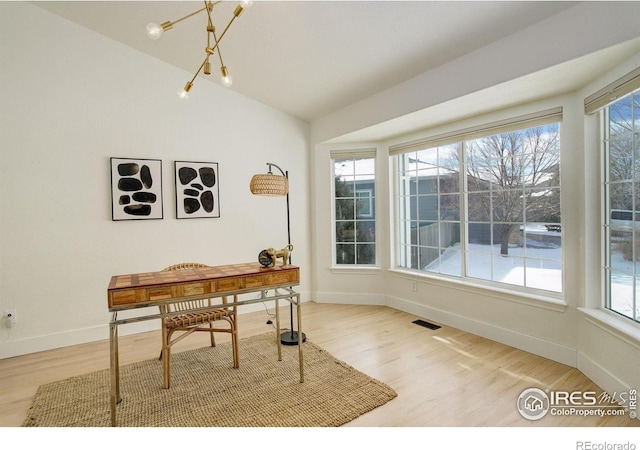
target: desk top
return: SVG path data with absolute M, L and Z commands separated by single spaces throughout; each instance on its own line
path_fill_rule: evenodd
M 170 271 L 140 273 L 136 274 L 118 275 L 112 277 L 108 287 L 108 307 L 115 310 L 118 306 L 151 304 L 156 302 L 207 294 L 229 293 L 240 292 L 244 290 L 256 290 L 285 285 L 297 285 L 299 281 L 299 267 L 291 265 L 264 268 L 258 263 L 245 263 Z

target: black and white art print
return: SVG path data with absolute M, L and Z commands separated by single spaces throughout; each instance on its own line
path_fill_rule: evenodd
M 161 160 L 122 158 L 111 158 L 112 209 L 112 221 L 128 220 L 163 219 L 162 185 L 162 165 Z
M 220 218 L 219 190 L 219 180 L 218 163 L 204 162 L 195 162 L 175 161 L 175 168 L 177 219 L 192 218 Z

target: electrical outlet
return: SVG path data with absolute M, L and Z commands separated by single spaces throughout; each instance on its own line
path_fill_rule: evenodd
M 413 281 L 411 283 L 411 291 L 416 292 L 417 292 L 417 282 Z
M 7 328 L 10 328 L 14 326 L 17 322 L 17 313 L 15 309 L 11 309 L 13 310 L 5 310 L 3 316 L 4 317 L 6 322 L 5 323 Z

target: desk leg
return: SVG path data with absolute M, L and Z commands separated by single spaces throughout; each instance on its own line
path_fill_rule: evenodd
M 116 425 L 116 406 L 122 399 L 120 395 L 119 378 L 119 367 L 118 344 L 118 333 L 117 326 L 114 322 L 116 319 L 115 314 L 113 320 L 110 324 L 110 392 L 111 414 L 111 425 L 115 427 Z
M 161 318 L 162 344 L 162 357 L 163 379 L 163 389 L 170 389 L 171 369 L 171 355 L 170 336 L 169 329 L 164 326 L 164 322 L 167 311 L 167 305 L 163 304 L 164 305 L 160 305 Z
M 304 382 L 303 354 L 303 337 L 301 311 L 301 303 L 299 293 L 296 297 L 296 304 L 298 335 L 298 343 L 299 357 L 300 379 L 300 383 Z
M 276 325 L 276 337 L 278 353 L 278 361 L 282 361 L 282 347 L 280 337 L 280 324 L 279 303 L 279 299 L 276 299 L 275 302 Z M 274 292 L 277 294 L 277 291 Z

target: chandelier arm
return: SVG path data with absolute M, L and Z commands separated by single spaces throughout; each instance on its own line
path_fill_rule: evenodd
M 205 9 L 207 10 L 208 20 L 208 24 L 209 26 L 213 26 L 213 23 L 211 15 L 214 5 L 220 2 L 212 3 L 205 0 L 204 2 L 205 4 Z
M 193 83 L 200 72 L 203 68 L 208 58 L 208 54 L 207 56 L 195 74 L 191 80 L 190 84 L 191 83 Z
M 225 66 L 224 65 L 221 54 L 221 50 L 218 46 L 217 53 L 218 54 L 221 66 Z M 211 34 L 213 34 L 214 40 L 216 43 L 216 47 L 219 41 L 219 40 L 216 35 L 215 31 Z
M 233 16 L 223 31 L 219 39 L 216 39 L 216 42 L 214 46 L 215 47 L 207 48 L 207 52 L 211 54 L 218 48 L 221 41 L 229 28 L 236 18 L 241 14 L 242 10 L 243 10 L 241 6 L 238 6 Z M 239 12 L 237 12 L 238 10 L 239 8 Z
M 180 22 L 197 14 L 207 9 L 206 5 L 205 7 L 187 15 L 181 18 L 174 21 L 171 21 L 171 25 L 174 25 Z

